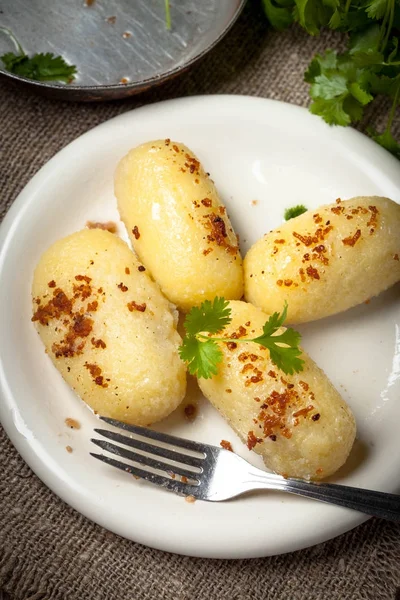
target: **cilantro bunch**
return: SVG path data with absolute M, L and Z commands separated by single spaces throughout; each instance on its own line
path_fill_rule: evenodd
M 363 117 L 364 109 L 379 95 L 384 95 L 390 98 L 392 103 L 385 130 L 379 133 L 373 130 L 367 131 L 371 137 L 400 160 L 400 140 L 395 140 L 391 131 L 396 110 L 400 102 L 400 0 L 262 0 L 265 12 L 273 27 L 280 31 L 296 21 L 310 34 L 317 35 L 324 27 L 348 33 L 348 49 L 341 53 L 327 49 L 324 54 L 315 56 L 305 74 L 305 79 L 310 85 L 311 104 L 310 109 L 312 113 L 319 115 L 329 124 L 346 126 L 358 122 Z
M 186 362 L 190 373 L 200 378 L 210 378 L 218 373 L 218 366 L 224 358 L 219 344 L 251 342 L 261 345 L 269 350 L 271 361 L 286 374 L 291 374 L 302 371 L 304 362 L 300 357 L 301 353 L 299 346 L 301 337 L 299 332 L 289 328 L 277 335 L 278 330 L 283 324 L 287 315 L 287 302 L 281 314 L 274 312 L 263 326 L 263 333 L 255 338 L 235 338 L 223 336 L 223 330 L 231 321 L 229 303 L 223 298 L 217 297 L 212 301 L 206 300 L 198 307 L 193 307 L 186 317 L 184 324 L 186 334 L 179 349 L 180 357 Z

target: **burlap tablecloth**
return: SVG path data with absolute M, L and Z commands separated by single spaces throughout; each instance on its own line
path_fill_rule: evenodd
M 19 456 L 3 431 L 0 430 L 0 599 L 31 600 L 69 599 L 84 600 L 185 599 L 274 600 L 400 600 L 400 525 L 373 519 L 339 538 L 297 553 L 262 559 L 226 561 L 187 558 L 150 549 L 123 539 L 90 522 L 65 504 L 41 483 Z M 329 32 L 313 40 L 297 27 L 279 34 L 268 29 L 253 1 L 227 36 L 205 59 L 179 78 L 141 96 L 105 104 L 73 104 L 51 101 L 4 82 L 0 82 L 0 218 L 28 181 L 57 151 L 89 129 L 116 115 L 144 104 L 168 98 L 199 94 L 234 93 L 266 97 L 302 105 L 308 104 L 308 88 L 303 82 L 303 73 L 312 55 L 328 47 L 339 47 L 343 40 Z M 383 124 L 388 106 L 382 102 L 375 110 L 370 110 L 363 123 Z M 400 137 L 400 119 L 396 120 L 395 134 Z

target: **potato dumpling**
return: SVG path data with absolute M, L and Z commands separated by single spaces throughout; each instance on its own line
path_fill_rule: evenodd
M 83 400 L 97 413 L 132 424 L 147 425 L 164 418 L 176 408 L 185 395 L 186 383 L 185 368 L 177 353 L 181 340 L 176 330 L 176 314 L 130 249 L 121 239 L 106 231 L 95 229 L 77 232 L 55 243 L 43 254 L 35 271 L 32 288 L 34 321 L 48 354 L 64 378 Z
M 219 367 L 218 374 L 211 379 L 199 379 L 200 388 L 204 394 L 219 411 L 249 448 L 261 455 L 267 467 L 280 474 L 290 477 L 318 480 L 331 475 L 346 461 L 355 439 L 355 421 L 349 408 L 326 376 L 303 351 L 304 370 L 294 375 L 286 375 L 272 363 L 267 349 L 253 342 L 237 342 L 233 339 L 228 343 L 219 344 L 223 354 L 223 360 Z M 253 305 L 239 301 L 230 301 L 232 321 L 224 331 L 224 335 L 240 337 L 248 336 L 255 337 L 261 334 L 268 316 Z
M 214 184 L 192 152 L 185 145 L 165 139 L 146 143 L 132 150 L 120 161 L 115 174 L 115 193 L 121 218 L 129 233 L 134 249 L 154 280 L 158 282 L 165 296 L 179 308 L 185 311 L 207 299 L 212 300 L 216 296 L 222 296 L 228 299 L 240 299 L 243 294 L 243 269 L 237 239 L 225 209 L 220 200 Z
M 285 299 L 288 303 L 288 323 L 300 323 L 315 320 L 340 312 L 359 304 L 378 294 L 400 280 L 400 205 L 387 198 L 374 197 L 356 197 L 345 201 L 337 200 L 335 204 L 324 206 L 314 211 L 309 211 L 289 221 L 267 234 L 252 246 L 245 258 L 244 264 L 245 278 L 245 299 L 269 313 L 282 310 Z

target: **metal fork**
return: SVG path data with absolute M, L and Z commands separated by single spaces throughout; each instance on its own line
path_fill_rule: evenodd
M 309 482 L 302 480 L 286 478 L 266 472 L 253 466 L 233 452 L 207 444 L 165 434 L 146 428 L 129 425 L 106 417 L 100 417 L 104 422 L 128 432 L 129 436 L 105 429 L 94 429 L 95 432 L 107 439 L 91 439 L 93 443 L 108 452 L 131 462 L 126 463 L 103 454 L 89 453 L 94 457 L 106 463 L 175 493 L 207 501 L 223 501 L 237 496 L 249 491 L 265 489 L 282 491 L 341 506 L 365 513 L 369 515 L 400 522 L 400 495 L 386 493 L 334 484 Z

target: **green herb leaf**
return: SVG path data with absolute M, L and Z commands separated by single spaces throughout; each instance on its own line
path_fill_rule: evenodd
M 373 96 L 360 86 L 362 85 L 358 82 L 352 82 L 349 87 L 349 89 L 354 98 L 363 106 L 367 105 L 369 103 L 373 100 Z
M 385 14 L 389 10 L 393 0 L 370 0 L 366 5 L 366 11 L 368 15 L 371 19 L 379 19 L 383 18 Z
M 17 65 L 25 61 L 26 57 L 27 58 L 25 54 L 20 54 L 22 55 L 11 53 L 13 52 L 9 52 L 0 57 L 7 71 L 13 72 Z
M 332 73 L 329 77 L 325 74 L 315 77 L 314 82 L 311 88 L 310 93 L 313 98 L 318 98 L 331 99 L 336 98 L 345 94 L 347 95 L 347 82 L 346 77 L 338 73 Z
M 330 21 L 335 10 L 340 3 L 340 0 L 295 0 L 296 4 L 295 18 L 306 31 L 312 35 L 317 35 L 322 27 L 327 26 Z
M 304 205 L 300 204 L 286 209 L 285 208 L 284 215 L 284 219 L 287 221 L 291 219 L 295 218 L 306 212 L 307 212 L 307 208 Z
M 351 35 L 349 41 L 349 52 L 351 55 L 360 52 L 377 51 L 379 48 L 380 38 L 381 40 L 380 32 L 380 28 L 378 24 L 373 24 L 373 25 L 361 31 L 356 32 Z
M 345 126 L 351 124 L 351 119 L 344 109 L 343 105 L 344 99 L 339 97 L 331 100 L 327 100 L 320 98 L 316 99 L 310 106 L 310 111 L 314 114 L 321 116 L 329 125 L 340 125 Z
M 213 334 L 217 333 L 222 330 L 225 326 L 229 324 L 231 320 L 230 316 L 231 310 L 229 307 L 229 302 L 221 297 L 216 297 L 212 302 L 208 300 L 204 301 L 199 307 L 193 307 L 187 315 L 184 324 L 185 329 L 188 335 L 194 336 L 198 333 L 207 332 Z
M 386 130 L 384 133 L 380 134 L 370 128 L 369 133 L 374 141 L 375 141 L 382 146 L 400 160 L 400 143 L 395 140 L 391 132 Z
M 206 379 L 210 378 L 218 373 L 218 366 L 223 357 L 222 352 L 215 341 L 211 338 L 205 341 L 202 341 L 193 336 L 186 336 L 182 344 L 179 349 L 179 353 L 182 360 L 186 362 L 188 367 L 189 373 L 198 377 Z
M 287 329 L 279 335 L 274 335 L 283 324 L 286 319 L 288 306 L 286 302 L 281 315 L 275 312 L 268 320 L 263 327 L 263 335 L 253 339 L 252 341 L 261 345 L 269 350 L 271 361 L 281 370 L 286 374 L 291 374 L 303 370 L 304 361 L 300 357 L 302 353 L 299 347 L 301 337 L 300 333 L 291 328 Z
M 264 11 L 269 21 L 274 28 L 278 30 L 282 30 L 288 27 L 293 21 L 293 9 L 294 3 L 290 6 L 285 6 L 281 5 L 273 0 L 262 0 L 263 4 Z
M 320 115 L 327 123 L 345 126 L 362 118 L 364 107 L 375 98 L 370 91 L 370 72 L 359 67 L 353 58 L 364 53 L 358 52 L 352 56 L 349 52 L 339 55 L 328 50 L 325 55 L 316 55 L 305 75 L 306 80 L 311 83 L 310 94 L 314 101 L 310 107 L 312 113 Z
M 41 54 L 35 54 L 30 58 L 25 54 L 19 54 L 7 53 L 0 57 L 6 69 L 14 74 L 39 81 L 62 81 L 67 83 L 74 79 L 74 76 L 77 71 L 76 66 L 67 64 L 65 60 L 60 56 L 56 56 L 51 53 Z

